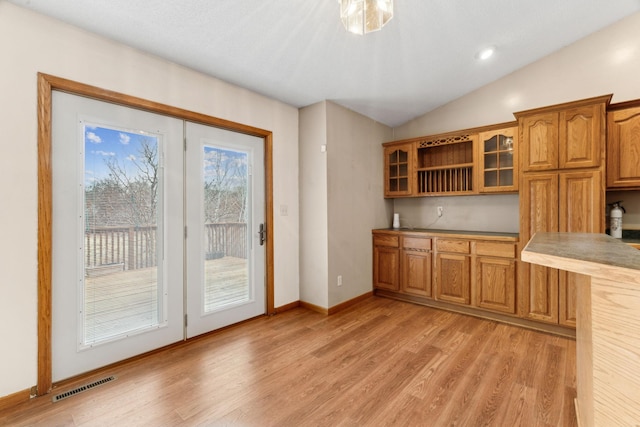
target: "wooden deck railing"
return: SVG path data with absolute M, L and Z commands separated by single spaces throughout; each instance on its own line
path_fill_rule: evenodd
M 140 226 L 136 227 L 102 227 L 85 230 L 85 267 L 90 268 L 101 267 L 107 265 L 121 265 L 121 269 L 128 270 L 150 267 L 157 265 L 157 235 L 155 226 Z M 205 259 L 212 259 L 230 256 L 241 258 L 247 258 L 247 228 L 245 223 L 213 223 L 205 225 Z

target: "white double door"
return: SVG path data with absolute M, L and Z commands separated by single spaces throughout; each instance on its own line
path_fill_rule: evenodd
M 52 122 L 53 206 L 52 285 L 52 380 L 58 381 L 191 337 L 265 313 L 265 252 L 261 232 L 265 209 L 263 139 L 60 92 L 54 90 Z

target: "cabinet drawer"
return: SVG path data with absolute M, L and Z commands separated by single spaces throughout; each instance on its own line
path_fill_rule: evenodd
M 443 252 L 462 253 L 466 254 L 470 253 L 470 242 L 466 240 L 457 240 L 441 239 L 437 239 L 436 246 L 438 251 Z
M 374 235 L 373 240 L 374 246 L 385 246 L 399 248 L 399 236 L 395 235 Z
M 404 237 L 402 245 L 403 249 L 412 250 L 410 249 L 421 251 L 427 251 L 431 249 L 431 239 L 427 238 L 409 237 Z
M 499 257 L 508 258 L 515 258 L 516 254 L 515 244 L 502 242 L 488 242 L 480 241 L 476 243 L 476 255 Z

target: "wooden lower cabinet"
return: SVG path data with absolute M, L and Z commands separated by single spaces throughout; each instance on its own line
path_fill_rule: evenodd
M 522 178 L 520 184 L 520 210 L 521 214 L 520 235 L 523 242 L 527 242 L 536 232 L 558 231 L 559 177 L 557 172 L 527 173 Z M 558 270 L 542 266 L 523 263 L 520 281 L 523 291 L 520 297 L 521 317 L 553 324 L 558 324 Z
M 518 316 L 517 308 L 518 270 L 520 264 L 517 260 L 517 236 L 479 236 L 471 238 L 460 238 L 449 232 L 441 236 L 436 233 L 412 231 L 373 230 L 374 251 L 374 287 L 382 295 L 403 299 L 447 309 L 458 310 L 483 317 L 505 320 L 504 314 L 512 319 Z
M 476 257 L 476 305 L 481 308 L 511 314 L 516 313 L 516 263 L 515 259 L 487 257 Z
M 431 251 L 431 243 L 432 239 L 410 236 L 402 236 L 402 246 L 400 268 L 400 275 L 401 291 L 407 294 L 425 297 L 432 297 L 432 269 L 433 257 Z
M 520 200 L 521 224 L 520 237 L 525 243 L 537 232 L 557 232 L 604 233 L 604 179 L 601 169 L 588 170 L 562 171 L 524 174 L 521 179 L 520 192 Z M 520 312 L 521 316 L 532 320 L 574 328 L 576 315 L 575 302 L 576 286 L 586 279 L 572 272 L 560 272 L 556 269 L 526 263 L 522 263 L 522 273 L 519 279 L 523 291 L 520 297 Z
M 373 241 L 373 279 L 375 288 L 395 291 L 399 290 L 399 285 L 400 281 L 399 276 L 400 262 L 399 236 L 386 234 L 378 235 L 374 234 Z
M 602 170 L 588 170 L 586 171 L 573 171 L 560 173 L 559 189 L 559 228 L 560 232 L 600 233 L 604 232 L 604 184 L 605 178 Z M 576 328 L 576 286 L 589 286 L 588 277 L 574 272 L 559 271 L 559 314 L 558 323 L 563 326 Z
M 470 258 L 468 255 L 453 253 L 437 253 L 436 258 L 436 275 L 437 279 L 436 292 L 436 299 L 444 301 L 467 305 L 470 304 L 471 287 Z
M 558 324 L 559 314 L 558 298 L 559 294 L 558 281 L 558 269 L 523 263 L 522 267 L 523 273 L 522 278 L 522 283 L 523 293 L 521 301 L 522 307 L 522 317 L 537 321 L 553 324 Z
M 565 326 L 576 328 L 577 311 L 577 307 L 576 303 L 577 299 L 577 288 L 581 286 L 588 290 L 590 287 L 589 277 L 587 276 L 571 272 L 563 271 L 559 271 L 561 285 L 559 288 L 559 324 Z

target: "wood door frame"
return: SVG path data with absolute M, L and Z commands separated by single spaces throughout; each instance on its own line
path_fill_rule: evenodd
M 38 98 L 37 102 L 38 136 L 37 146 L 38 158 L 38 216 L 37 251 L 38 269 L 37 273 L 38 315 L 38 360 L 36 394 L 40 396 L 49 393 L 52 387 L 52 350 L 51 346 L 52 332 L 52 212 L 53 206 L 52 163 L 51 159 L 52 145 L 52 91 L 56 90 L 150 112 L 263 138 L 265 153 L 265 192 L 267 233 L 265 270 L 266 278 L 266 314 L 275 314 L 274 301 L 273 201 L 273 188 L 272 153 L 273 137 L 271 131 L 257 128 L 199 113 L 92 86 L 66 79 L 38 72 Z

